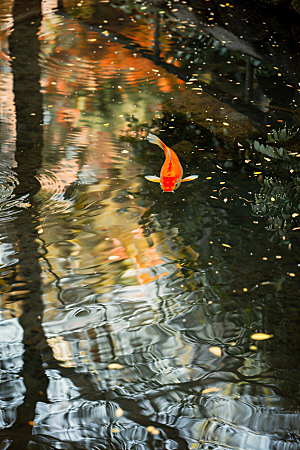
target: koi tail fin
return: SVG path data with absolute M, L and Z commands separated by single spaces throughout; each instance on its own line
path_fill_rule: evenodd
M 162 141 L 156 136 L 150 133 L 149 132 L 146 139 L 151 143 L 155 144 L 159 146 L 164 150 L 164 145 Z

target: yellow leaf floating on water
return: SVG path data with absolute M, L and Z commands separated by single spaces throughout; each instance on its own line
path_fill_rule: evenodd
M 118 408 L 117 410 L 116 408 L 115 415 L 118 419 L 119 418 L 123 415 L 123 411 L 122 408 Z
M 123 365 L 116 363 L 112 363 L 108 365 L 108 369 L 122 369 L 123 367 Z
M 256 333 L 252 335 L 251 334 L 251 339 L 256 340 L 265 340 L 273 337 L 273 335 L 269 335 L 264 333 Z
M 154 435 L 156 435 L 160 433 L 160 431 L 153 426 L 149 426 L 145 429 L 147 429 L 147 431 Z
M 203 394 L 204 394 L 212 392 L 217 392 L 222 390 L 222 388 L 212 387 L 210 388 L 205 389 L 200 393 Z
M 231 246 L 227 244 L 222 243 L 222 246 L 226 247 L 231 248 Z
M 156 435 L 160 434 L 160 431 L 158 429 L 154 429 L 151 433 L 152 435 Z
M 220 347 L 211 347 L 209 348 L 209 352 L 210 352 L 216 356 L 221 357 L 222 355 L 222 351 Z

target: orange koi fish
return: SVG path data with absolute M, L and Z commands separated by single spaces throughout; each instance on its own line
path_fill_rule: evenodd
M 175 152 L 164 144 L 158 137 L 150 133 L 149 132 L 146 139 L 151 143 L 155 144 L 159 146 L 164 150 L 165 154 L 165 161 L 161 169 L 160 177 L 154 176 L 145 176 L 146 179 L 153 182 L 159 182 L 161 187 L 164 192 L 172 192 L 180 186 L 181 182 L 191 181 L 199 177 L 196 175 L 192 175 L 182 179 L 183 174 L 183 170 L 178 158 Z

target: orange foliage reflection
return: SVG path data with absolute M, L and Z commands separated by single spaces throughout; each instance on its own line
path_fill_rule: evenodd
M 69 125 L 74 127 L 77 120 L 80 116 L 80 112 L 78 109 L 72 108 L 67 108 L 61 107 L 57 112 L 57 122 L 61 123 L 65 128 Z
M 46 59 L 47 71 L 47 77 L 42 81 L 47 93 L 56 92 L 67 95 L 81 88 L 92 90 L 107 88 L 107 80 L 113 84 L 112 88 L 117 89 L 121 92 L 126 86 L 137 87 L 154 83 L 161 92 L 172 92 L 177 85 L 184 83 L 175 76 L 157 66 L 150 59 L 146 59 L 131 49 L 126 48 L 117 41 L 113 41 L 108 32 L 99 33 L 89 30 L 77 23 L 71 22 L 65 22 L 65 27 L 57 45 L 52 35 L 39 37 L 44 41 L 48 36 L 48 44 L 52 44 L 52 54 Z M 145 38 L 153 46 L 153 28 L 144 27 L 143 45 L 145 49 Z M 122 30 L 125 34 L 130 31 L 126 28 Z
M 152 275 L 150 269 L 165 264 L 158 253 L 155 247 L 149 247 L 148 243 L 144 236 L 142 227 L 135 228 L 137 229 L 132 230 L 130 234 L 126 236 L 121 236 L 120 239 L 114 238 L 112 243 L 116 246 L 111 251 L 108 259 L 113 260 L 126 260 L 131 259 L 136 270 L 136 277 L 140 285 L 147 284 L 169 274 L 169 272 L 164 272 L 157 275 Z

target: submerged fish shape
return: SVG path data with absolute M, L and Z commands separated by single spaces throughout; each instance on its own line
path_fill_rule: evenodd
M 192 175 L 182 179 L 183 174 L 183 170 L 179 160 L 175 152 L 164 144 L 158 137 L 150 133 L 149 132 L 146 139 L 151 143 L 155 144 L 159 146 L 164 150 L 165 154 L 165 160 L 160 173 L 160 177 L 154 176 L 145 176 L 146 179 L 153 182 L 159 182 L 161 187 L 164 192 L 172 192 L 180 186 L 181 182 L 191 181 L 199 177 L 196 175 Z

